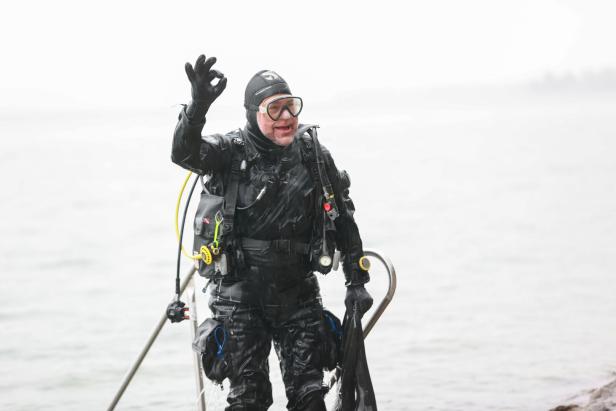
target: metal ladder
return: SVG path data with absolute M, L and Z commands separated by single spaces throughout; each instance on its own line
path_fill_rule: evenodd
M 389 284 L 387 292 L 378 306 L 372 315 L 364 328 L 364 338 L 366 338 L 393 298 L 396 289 L 397 281 L 395 270 L 389 258 L 378 252 L 373 250 L 364 250 L 364 254 L 369 257 L 374 257 L 384 265 L 388 274 Z M 168 320 L 165 312 L 164 312 L 144 346 L 125 376 L 120 387 L 106 411 L 113 411 L 121 398 L 162 329 Z M 188 299 L 190 316 L 189 320 L 192 340 L 196 337 L 197 323 L 197 312 L 194 279 L 196 268 L 193 266 L 186 275 L 180 286 L 180 293 L 182 296 L 189 286 Z M 199 354 L 193 351 L 193 361 L 197 391 L 198 395 L 197 408 L 198 411 L 206 411 L 206 405 L 204 391 L 204 385 L 202 368 Z M 334 384 L 339 376 L 337 371 L 329 383 L 330 388 Z

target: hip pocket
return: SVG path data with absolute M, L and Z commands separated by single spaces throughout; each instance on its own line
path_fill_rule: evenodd
M 228 377 L 229 364 L 227 360 L 228 356 L 226 350 L 228 338 L 228 332 L 222 322 L 209 318 L 198 327 L 195 340 L 193 342 L 193 350 L 201 354 L 201 359 L 205 374 L 209 379 L 218 384 L 222 384 L 223 380 Z

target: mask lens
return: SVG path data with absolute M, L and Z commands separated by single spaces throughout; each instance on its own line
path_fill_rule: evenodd
M 292 116 L 296 117 L 297 116 L 298 116 L 302 109 L 303 104 L 301 98 L 297 97 L 292 97 L 287 99 L 287 106 Z
M 284 97 L 271 101 L 267 106 L 267 112 L 269 116 L 272 120 L 278 120 L 284 111 L 287 110 L 293 117 L 297 117 L 300 113 L 303 107 L 303 103 L 301 97 Z

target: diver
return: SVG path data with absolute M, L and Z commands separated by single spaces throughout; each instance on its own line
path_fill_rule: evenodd
M 268 357 L 273 343 L 279 359 L 289 410 L 306 411 L 325 410 L 323 383 L 324 356 L 321 348 L 324 317 L 316 271 L 325 273 L 331 269 L 334 247 L 340 251 L 347 288 L 345 306 L 365 314 L 374 301 L 363 285 L 369 281 L 369 265 L 363 254 L 362 242 L 353 216 L 354 206 L 348 195 L 349 179 L 346 173 L 338 170 L 329 152 L 317 142 L 316 127 L 298 124 L 298 117 L 302 110 L 304 100 L 293 95 L 286 81 L 273 70 L 258 71 L 246 85 L 244 103 L 247 121 L 245 127 L 225 134 L 202 135 L 206 113 L 226 87 L 227 79 L 221 72 L 212 68 L 217 58 L 200 55 L 193 66 L 186 62 L 185 70 L 191 85 L 191 102 L 181 110 L 173 139 L 171 161 L 208 179 L 203 187 L 207 193 L 225 199 L 215 217 L 200 215 L 195 221 L 196 233 L 213 232 L 212 227 L 216 224 L 216 235 L 222 235 L 221 246 L 210 247 L 218 262 L 207 266 L 201 262 L 199 272 L 209 280 L 204 291 L 210 294 L 209 305 L 215 320 L 224 327 L 216 341 L 220 344 L 220 356 L 224 342 L 224 369 L 218 371 L 218 378 L 228 378 L 230 386 L 226 410 L 266 411 L 272 403 L 272 392 L 269 374 Z

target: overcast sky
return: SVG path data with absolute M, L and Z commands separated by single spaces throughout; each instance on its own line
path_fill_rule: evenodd
M 250 76 L 263 67 L 276 70 L 291 83 L 293 91 L 301 95 L 325 99 L 348 90 L 461 84 L 522 82 L 540 76 L 549 71 L 557 73 L 592 71 L 616 66 L 616 30 L 614 1 L 529 1 L 462 0 L 398 1 L 244 1 L 58 1 L 13 1 L 4 6 L 0 18 L 2 50 L 0 107 L 127 107 L 165 107 L 186 101 L 190 93 L 182 65 L 202 53 L 219 57 L 218 68 L 229 77 L 229 85 L 221 104 L 237 103 Z

